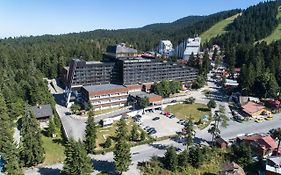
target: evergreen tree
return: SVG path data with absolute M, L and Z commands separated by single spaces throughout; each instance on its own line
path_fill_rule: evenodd
M 127 171 L 131 163 L 131 159 L 130 146 L 128 142 L 128 137 L 127 135 L 128 131 L 125 119 L 122 118 L 118 123 L 117 126 L 116 133 L 116 143 L 114 152 L 114 162 L 116 171 L 122 174 L 123 172 Z
M 87 156 L 87 153 L 83 145 L 80 141 L 78 142 L 77 142 L 72 139 L 70 139 L 66 146 L 65 150 L 65 154 L 66 158 L 65 157 L 62 173 L 66 175 L 89 175 L 92 173 L 93 169 L 90 157 Z
M 187 140 L 186 145 L 187 143 L 187 148 L 193 144 L 193 139 L 195 135 L 195 131 L 194 129 L 192 120 L 188 120 L 187 124 L 186 124 L 184 129 L 185 129 L 186 138 Z
M 193 167 L 198 168 L 201 164 L 202 166 L 202 163 L 204 159 L 201 148 L 198 146 L 193 146 L 195 147 L 191 147 L 191 149 L 189 151 L 189 161 L 190 163 Z
M 0 133 L 1 131 L 0 138 L 0 153 L 2 153 L 5 161 L 6 162 L 6 166 L 4 167 L 4 171 L 9 174 L 14 175 L 21 175 L 23 174 L 21 169 L 19 165 L 18 152 L 16 146 L 13 142 L 13 137 L 12 122 L 9 117 L 7 107 L 3 97 L 1 93 L 0 94 Z
M 134 123 L 131 131 L 131 135 L 130 139 L 133 141 L 138 141 L 139 138 L 139 134 L 138 129 L 136 123 L 135 125 Z
M 52 117 L 50 117 L 47 131 L 47 135 L 50 137 L 54 137 L 53 136 L 56 132 L 56 124 L 55 126 L 54 118 Z
M 251 150 L 250 146 L 243 142 L 242 142 L 238 144 L 233 144 L 231 147 L 231 151 L 230 155 L 231 161 L 236 161 L 238 164 L 243 166 L 244 168 L 252 163 L 252 159 Z
M 203 56 L 202 67 L 200 71 L 200 74 L 204 75 L 204 77 L 206 77 L 210 69 L 211 64 L 208 52 L 206 51 L 205 51 Z
M 107 137 L 105 143 L 104 144 L 104 148 L 110 148 L 112 144 L 112 139 L 109 137 Z
M 44 158 L 44 150 L 42 144 L 41 135 L 38 121 L 36 119 L 34 114 L 29 110 L 27 110 L 25 115 L 22 119 L 22 127 L 20 131 L 21 135 L 20 156 L 20 158 L 24 165 L 28 167 L 37 165 L 41 163 L 43 163 L 42 162 Z
M 197 61 L 196 56 L 195 58 L 193 51 L 189 57 L 188 61 L 188 65 L 191 67 L 198 68 Z
M 141 133 L 140 137 L 141 141 L 144 141 L 146 139 L 146 135 L 145 131 L 142 130 Z
M 93 153 L 95 148 L 96 148 L 96 141 L 97 133 L 96 124 L 93 116 L 89 115 L 87 120 L 86 131 L 85 129 L 86 136 L 85 134 L 85 139 L 84 144 L 85 142 L 85 147 L 88 153 Z
M 187 150 L 185 150 L 179 154 L 178 157 L 178 163 L 180 167 L 186 167 L 186 166 L 189 162 L 189 154 Z
M 164 164 L 165 168 L 171 171 L 175 172 L 177 170 L 178 162 L 178 158 L 176 153 L 176 149 L 173 147 L 169 147 L 166 152 L 164 158 Z
M 212 98 L 208 103 L 207 105 L 209 109 L 214 108 L 216 108 L 216 103 Z

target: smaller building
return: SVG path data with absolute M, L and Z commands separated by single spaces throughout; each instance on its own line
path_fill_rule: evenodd
M 34 114 L 36 118 L 39 122 L 47 122 L 49 118 L 53 115 L 53 112 L 50 104 L 45 104 L 47 105 L 39 105 L 33 106 L 32 105 L 31 110 Z
M 148 98 L 149 104 L 150 107 L 146 108 L 149 110 L 149 109 L 162 108 L 162 105 L 163 97 L 155 94 L 153 93 L 147 93 L 143 91 L 138 91 L 140 92 L 134 92 L 130 93 L 128 101 L 130 102 L 128 103 L 132 103 L 132 105 L 136 104 L 137 100 L 140 98 Z
M 82 98 L 84 102 L 88 102 L 89 101 L 93 106 L 95 111 L 96 110 L 107 109 L 117 107 L 122 107 L 126 105 L 129 92 L 129 91 L 128 87 L 122 85 L 112 84 L 105 84 L 101 85 L 83 86 L 81 90 L 82 96 Z
M 158 49 L 157 47 L 158 53 L 160 53 L 161 55 L 168 56 L 173 56 L 173 51 L 174 51 L 172 42 L 168 40 L 162 40 L 159 42 Z
M 242 108 L 243 112 L 250 116 L 250 117 L 257 118 L 265 111 L 266 111 L 265 105 L 264 107 L 262 104 L 259 104 L 257 103 L 250 101 L 248 102 L 242 106 Z
M 215 139 L 216 146 L 219 148 L 224 149 L 228 147 L 228 142 L 223 139 L 224 138 L 219 137 Z
M 260 157 L 264 157 L 272 154 L 272 153 L 277 147 L 277 145 L 274 139 L 268 134 L 250 134 L 252 135 L 248 135 L 242 136 L 237 138 L 237 142 L 241 142 L 242 141 L 249 144 L 251 147 L 254 154 Z
M 265 175 L 281 175 L 281 156 L 271 156 L 267 158 L 266 163 L 266 171 Z
M 219 175 L 246 175 L 246 174 L 242 168 L 237 164 L 234 162 L 230 162 L 232 163 L 227 163 L 223 164 L 219 173 Z

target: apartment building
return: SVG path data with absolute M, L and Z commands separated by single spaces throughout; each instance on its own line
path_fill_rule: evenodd
M 125 106 L 129 94 L 128 89 L 126 86 L 113 84 L 106 84 L 102 85 L 82 86 L 81 91 L 83 100 L 87 102 L 90 101 L 93 106 L 95 110 L 105 109 Z
M 199 53 L 200 51 L 200 47 L 201 39 L 200 37 L 197 37 L 193 38 L 189 38 L 178 45 L 175 49 L 175 56 L 176 56 L 185 60 L 188 60 L 190 55 L 193 53 L 195 55 Z
M 71 92 L 78 90 L 80 90 L 82 86 L 85 86 L 90 91 L 91 91 L 90 87 L 97 85 L 110 84 L 123 85 L 127 85 L 144 84 L 157 82 L 163 80 L 174 80 L 179 81 L 185 83 L 189 83 L 196 79 L 199 70 L 186 66 L 159 60 L 155 59 L 147 59 L 140 57 L 135 56 L 137 53 L 135 49 L 127 48 L 123 45 L 117 45 L 115 46 L 109 46 L 105 55 L 102 61 L 87 61 L 80 59 L 73 59 L 68 67 L 64 67 L 62 78 L 66 87 L 67 97 L 67 101 L 66 103 L 68 106 L 71 98 Z

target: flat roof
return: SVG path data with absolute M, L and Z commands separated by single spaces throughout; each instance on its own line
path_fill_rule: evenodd
M 100 85 L 93 85 L 83 86 L 83 88 L 89 92 L 95 91 L 99 91 L 110 90 L 121 88 L 126 88 L 126 86 L 114 84 L 104 84 Z
M 147 93 L 143 91 L 139 91 L 137 92 L 133 92 L 129 93 L 130 95 L 136 97 L 137 96 L 141 98 L 147 97 L 148 98 L 155 97 L 156 96 L 160 96 L 153 93 Z

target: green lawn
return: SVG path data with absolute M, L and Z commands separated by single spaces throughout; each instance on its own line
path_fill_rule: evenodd
M 209 41 L 210 39 L 222 34 L 226 32 L 225 29 L 229 24 L 233 22 L 235 18 L 236 18 L 241 14 L 237 14 L 235 15 L 230 17 L 219 22 L 214 25 L 209 29 L 200 35 L 201 39 L 201 42 L 204 43 Z
M 112 112 L 117 110 L 121 108 L 120 107 L 117 107 L 113 108 L 101 110 L 98 110 L 94 112 L 96 116 L 97 115 L 98 115 Z
M 42 136 L 43 145 L 46 155 L 45 153 L 45 158 L 43 164 L 48 165 L 54 164 L 59 162 L 63 161 L 65 157 L 64 152 L 64 147 L 61 143 L 62 141 L 61 137 L 52 138 L 44 136 Z
M 279 24 L 275 30 L 274 29 L 273 33 L 262 40 L 260 41 L 265 41 L 269 44 L 274 41 L 279 40 L 281 39 L 281 23 L 279 23 Z M 281 17 L 281 9 L 279 6 L 279 12 L 277 16 L 277 19 L 280 19 Z
M 110 138 L 114 139 L 117 125 L 116 121 L 115 123 L 114 121 L 113 125 L 106 127 L 99 127 L 97 131 L 97 141 L 96 139 L 97 145 L 96 150 L 98 151 L 103 150 L 103 148 L 102 146 L 105 142 L 108 137 L 112 137 Z M 129 135 L 132 128 L 134 122 L 133 121 L 130 117 L 127 121 L 127 124 L 129 133 Z M 111 148 L 112 147 L 114 146 L 114 142 L 113 140 Z M 139 132 L 140 133 L 142 129 L 140 127 L 139 130 L 138 128 Z M 148 136 L 147 139 L 150 139 Z
M 182 104 L 170 105 L 165 108 L 165 111 L 168 112 L 173 113 L 177 118 L 182 119 L 191 119 L 197 121 L 203 116 L 206 115 L 211 116 L 211 113 L 207 106 L 203 104 L 193 103 L 195 104 Z

